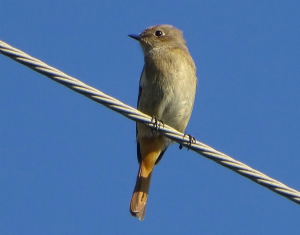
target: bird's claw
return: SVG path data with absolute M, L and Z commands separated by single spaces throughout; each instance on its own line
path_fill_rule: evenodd
M 184 136 L 184 137 L 187 136 L 189 137 L 189 141 L 188 150 L 189 150 L 192 144 L 196 142 L 196 139 L 192 136 L 189 134 L 185 133 Z M 182 149 L 183 147 L 183 146 L 181 143 L 179 146 L 180 151 Z
M 151 129 L 152 134 L 156 135 L 161 125 L 162 124 L 164 128 L 164 124 L 162 120 L 160 120 L 156 117 L 152 117 L 151 122 L 153 122 L 153 129 Z

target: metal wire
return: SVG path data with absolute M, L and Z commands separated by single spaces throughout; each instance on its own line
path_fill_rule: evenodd
M 63 85 L 97 102 L 113 110 L 134 121 L 143 123 L 145 125 L 151 128 L 155 128 L 155 124 L 152 119 L 152 118 L 130 106 L 125 104 L 118 100 L 112 97 L 107 95 L 96 89 L 52 67 L 37 59 L 32 57 L 25 53 L 11 46 L 0 40 L 0 53 L 38 72 Z M 300 205 L 300 192 L 287 186 L 280 182 L 250 167 L 243 163 L 232 158 L 227 155 L 212 148 L 184 134 L 177 131 L 169 126 L 159 123 L 159 127 L 158 131 L 167 137 L 209 159 L 214 161 L 223 166 L 271 190 L 276 193 L 281 195 Z

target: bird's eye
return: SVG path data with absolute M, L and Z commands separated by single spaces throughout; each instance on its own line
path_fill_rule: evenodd
M 159 37 L 163 35 L 163 32 L 159 30 L 158 30 L 156 31 L 155 32 L 155 36 Z

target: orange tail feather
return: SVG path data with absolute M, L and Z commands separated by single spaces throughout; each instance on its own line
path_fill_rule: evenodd
M 146 177 L 144 173 L 144 168 L 143 164 L 141 164 L 137 178 L 137 179 L 134 191 L 131 199 L 130 206 L 130 213 L 134 216 L 139 218 L 139 220 L 143 220 L 145 216 L 147 200 L 148 196 L 152 172 L 150 172 Z

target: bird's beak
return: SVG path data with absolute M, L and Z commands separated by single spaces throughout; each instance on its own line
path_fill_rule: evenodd
M 140 36 L 135 34 L 129 34 L 128 36 L 138 41 L 140 40 Z

